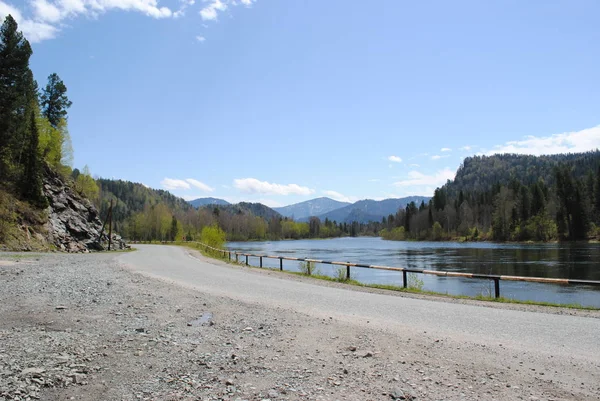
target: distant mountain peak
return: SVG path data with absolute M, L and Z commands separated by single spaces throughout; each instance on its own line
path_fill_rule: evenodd
M 378 201 L 370 199 L 364 199 L 335 210 L 316 216 L 323 220 L 327 219 L 332 221 L 349 223 L 355 221 L 362 223 L 367 223 L 371 221 L 379 221 L 390 214 L 395 214 L 401 208 L 405 208 L 410 202 L 414 202 L 418 205 L 423 201 L 428 202 L 430 198 L 421 196 L 411 196 L 402 198 L 390 198 Z M 308 217 L 299 219 L 307 221 Z
M 322 214 L 350 205 L 348 202 L 342 202 L 326 197 L 320 197 L 318 198 L 312 199 L 291 205 L 283 207 L 274 208 L 274 210 L 278 212 L 283 216 L 288 217 L 292 217 L 295 219 L 302 219 Z
M 203 206 L 212 205 L 229 205 L 230 203 L 222 199 L 210 197 L 204 197 L 206 198 L 201 198 L 195 199 L 189 202 L 193 207 L 198 208 Z

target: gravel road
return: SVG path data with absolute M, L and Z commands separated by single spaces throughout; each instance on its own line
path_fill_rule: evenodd
M 175 246 L 140 246 L 137 252 L 118 254 L 67 255 L 61 254 L 28 255 L 0 254 L 0 399 L 85 400 L 385 400 L 402 399 L 435 400 L 574 400 L 600 399 L 600 313 L 534 307 L 484 306 L 475 302 L 453 302 L 354 289 L 339 284 L 320 282 L 274 272 L 229 265 L 203 257 L 195 252 Z

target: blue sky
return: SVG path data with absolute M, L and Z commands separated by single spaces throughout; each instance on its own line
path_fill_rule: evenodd
M 33 45 L 32 67 L 41 87 L 50 73 L 57 72 L 66 83 L 73 106 L 69 112 L 69 128 L 73 140 L 76 167 L 88 165 L 94 175 L 136 181 L 155 188 L 164 188 L 188 199 L 212 195 L 232 201 L 249 200 L 279 206 L 321 196 L 345 200 L 427 195 L 454 175 L 464 156 L 505 152 L 540 154 L 593 150 L 600 147 L 600 30 L 597 21 L 599 1 L 443 1 L 411 2 L 395 0 L 373 2 L 276 0 L 0 0 L 0 17 L 11 12 Z

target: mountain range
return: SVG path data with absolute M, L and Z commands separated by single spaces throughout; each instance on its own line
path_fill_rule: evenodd
M 386 217 L 391 214 L 395 214 L 400 208 L 405 208 L 409 203 L 414 202 L 418 205 L 423 201 L 428 202 L 430 197 L 412 196 L 411 197 L 386 199 L 379 201 L 367 199 L 359 201 L 317 216 L 322 222 L 326 219 L 333 221 L 350 223 L 354 221 L 361 223 L 367 223 L 370 221 L 381 221 L 382 217 Z M 297 219 L 301 221 L 307 221 L 310 216 L 302 216 L 304 217 Z
M 384 217 L 395 213 L 401 208 L 405 208 L 409 203 L 414 202 L 418 205 L 423 201 L 427 203 L 430 197 L 412 196 L 403 198 L 391 198 L 378 201 L 369 199 L 358 201 L 354 203 L 342 202 L 325 197 L 317 198 L 283 207 L 271 208 L 258 203 L 249 203 L 243 202 L 233 205 L 221 199 L 213 198 L 202 198 L 188 202 L 195 207 L 203 207 L 215 205 L 228 211 L 233 212 L 246 211 L 267 219 L 279 216 L 291 218 L 297 221 L 306 222 L 313 216 L 319 217 L 322 222 L 326 219 L 340 223 L 350 223 L 355 221 L 361 223 L 367 223 L 371 221 L 379 221 Z
M 312 216 L 318 216 L 346 206 L 351 205 L 351 203 L 337 201 L 326 197 L 322 197 L 282 207 L 272 208 L 283 216 L 298 220 Z

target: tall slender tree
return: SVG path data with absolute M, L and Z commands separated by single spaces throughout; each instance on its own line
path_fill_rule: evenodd
M 38 206 L 42 207 L 46 206 L 46 199 L 42 192 L 42 164 L 40 156 L 38 152 L 39 138 L 34 111 L 30 112 L 30 121 L 28 125 L 29 134 L 27 140 L 27 144 L 24 156 L 24 170 L 22 175 L 20 184 L 22 196 Z
M 33 75 L 29 67 L 29 61 L 32 51 L 29 43 L 18 29 L 18 24 L 12 16 L 8 15 L 0 28 L 0 177 L 6 177 L 11 166 L 15 163 L 20 162 L 21 151 L 23 150 L 22 144 L 25 143 L 27 120 L 29 116 L 28 112 L 32 106 L 35 92 L 37 88 L 33 79 Z
M 48 78 L 48 82 L 40 97 L 40 102 L 43 114 L 54 128 L 58 128 L 61 119 L 66 119 L 67 113 L 67 109 L 73 104 L 68 98 L 66 94 L 67 88 L 64 83 L 56 73 L 52 73 Z

